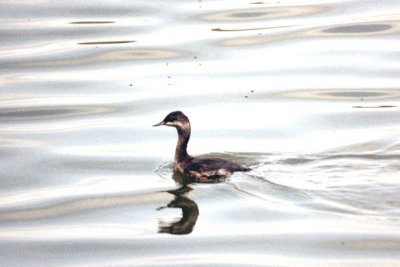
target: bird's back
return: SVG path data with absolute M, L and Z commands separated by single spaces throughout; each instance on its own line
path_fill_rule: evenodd
M 217 158 L 191 158 L 191 160 L 186 163 L 184 167 L 184 173 L 194 177 L 217 177 L 226 176 L 234 172 L 239 171 L 250 171 L 251 169 L 247 167 L 243 166 L 238 163 L 228 160 Z

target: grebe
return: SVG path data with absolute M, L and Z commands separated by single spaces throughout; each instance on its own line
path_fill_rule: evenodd
M 187 152 L 187 146 L 190 138 L 191 130 L 189 119 L 185 114 L 180 111 L 174 111 L 167 115 L 164 120 L 152 126 L 163 126 L 161 125 L 176 127 L 178 134 L 178 140 L 175 152 L 174 160 L 176 169 L 185 175 L 200 181 L 211 179 L 223 178 L 234 172 L 239 171 L 243 172 L 252 170 L 250 168 L 241 165 L 235 162 L 218 158 L 198 158 L 190 156 Z

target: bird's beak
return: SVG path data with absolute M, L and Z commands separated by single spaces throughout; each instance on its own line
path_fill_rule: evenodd
M 166 122 L 162 121 L 161 122 L 154 125 L 152 126 L 155 127 L 165 125 L 165 123 Z

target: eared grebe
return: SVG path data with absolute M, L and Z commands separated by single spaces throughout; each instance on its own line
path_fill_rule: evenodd
M 198 158 L 188 155 L 187 148 L 191 132 L 190 123 L 188 117 L 180 111 L 175 111 L 167 115 L 164 120 L 152 126 L 160 126 L 162 125 L 176 127 L 178 134 L 178 140 L 176 148 L 174 162 L 175 160 L 175 167 L 183 174 L 201 181 L 205 179 L 216 179 L 225 177 L 230 174 L 237 171 L 250 171 L 251 169 L 235 162 L 218 158 Z

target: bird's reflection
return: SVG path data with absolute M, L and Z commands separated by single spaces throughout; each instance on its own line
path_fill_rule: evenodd
M 179 235 L 186 234 L 190 234 L 193 230 L 197 220 L 199 213 L 198 205 L 192 200 L 185 195 L 193 189 L 187 185 L 194 182 L 190 179 L 182 175 L 178 172 L 174 172 L 172 178 L 182 186 L 177 189 L 166 191 L 168 193 L 174 195 L 174 199 L 166 206 L 163 206 L 157 209 L 160 210 L 166 208 L 180 208 L 182 211 L 182 217 L 178 220 L 170 222 L 159 221 L 158 233 L 166 233 Z

